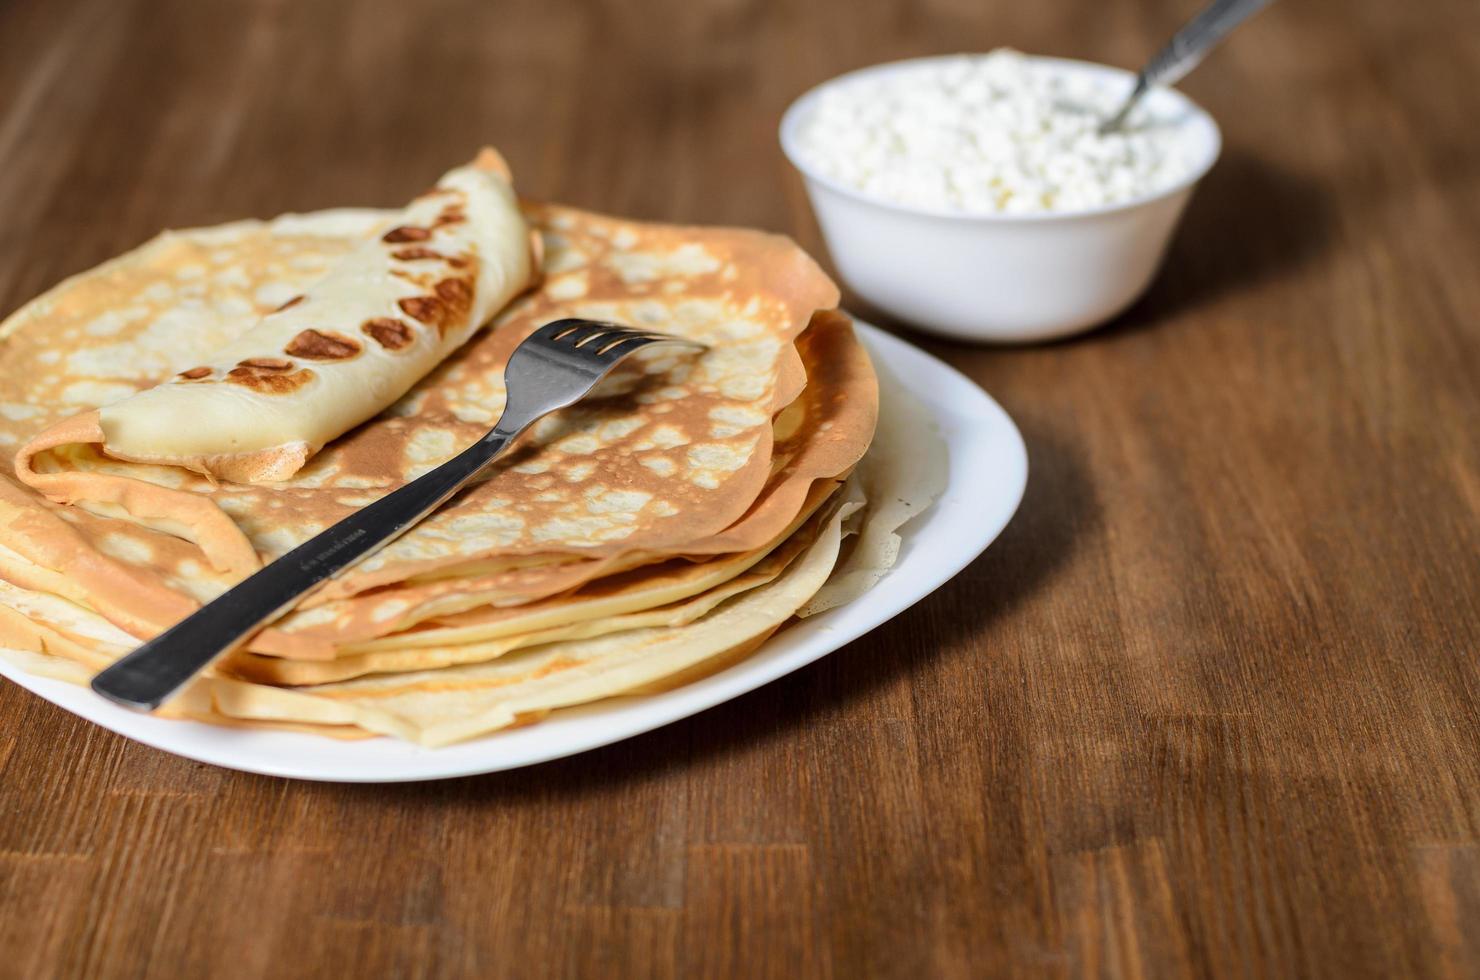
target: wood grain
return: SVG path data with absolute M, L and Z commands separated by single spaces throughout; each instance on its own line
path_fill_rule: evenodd
M 1195 200 L 1161 280 L 1116 324 L 1082 340 L 1029 349 L 977 349 L 921 341 L 983 383 L 1022 424 L 1033 463 L 1027 499 L 1014 524 L 981 560 L 915 609 L 815 666 L 723 707 L 628 742 L 535 769 L 444 784 L 371 788 L 293 784 L 210 769 L 122 741 L 7 685 L 0 699 L 0 976 L 1314 976 L 1480 975 L 1480 248 L 1480 10 L 1473 1 L 1302 0 L 1263 13 L 1184 86 L 1223 123 L 1228 151 Z M 820 255 L 818 232 L 773 139 L 780 110 L 804 88 L 842 70 L 894 57 L 1000 45 L 1132 65 L 1195 5 L 1191 1 L 987 4 L 974 0 L 547 2 L 7 0 L 0 7 L 0 309 L 167 228 L 337 204 L 396 204 L 485 140 L 505 150 L 527 194 L 640 217 L 786 230 Z

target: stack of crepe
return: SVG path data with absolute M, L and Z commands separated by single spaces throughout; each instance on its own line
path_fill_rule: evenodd
M 516 199 L 503 161 L 487 151 L 399 211 L 336 210 L 171 233 L 59 285 L 0 325 L 0 446 L 14 458 L 14 479 L 0 477 L 0 648 L 30 669 L 81 681 L 341 518 L 451 457 L 494 423 L 505 401 L 502 370 L 515 346 L 536 327 L 563 316 L 618 321 L 703 341 L 704 354 L 659 345 L 636 354 L 582 403 L 544 419 L 481 481 L 396 542 L 313 594 L 191 685 L 161 713 L 225 724 L 294 728 L 342 737 L 391 735 L 435 746 L 534 720 L 559 707 L 669 686 L 733 663 L 794 617 L 847 601 L 870 586 L 894 558 L 897 527 L 924 506 L 943 481 L 943 462 L 907 394 L 886 386 L 882 420 L 878 379 L 825 274 L 788 239 L 752 231 L 645 224 Z

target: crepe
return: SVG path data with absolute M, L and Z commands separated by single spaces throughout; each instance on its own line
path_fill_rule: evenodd
M 749 552 L 766 547 L 792 523 L 819 484 L 830 484 L 850 470 L 863 455 L 873 436 L 877 419 L 878 394 L 873 367 L 846 317 L 831 311 L 817 314 L 796 345 L 806 369 L 807 387 L 772 423 L 771 475 L 748 511 L 727 529 L 684 543 L 679 553 L 691 559 Z M 311 602 L 253 643 L 259 652 L 303 659 L 328 659 L 339 649 L 353 648 L 426 621 L 482 608 L 515 605 L 562 593 L 594 579 L 665 559 L 667 550 L 656 549 L 619 552 L 600 559 L 571 563 L 553 563 L 476 573 L 464 567 L 463 574 L 378 588 L 372 593 L 329 603 Z M 484 615 L 499 617 L 497 607 Z
M 929 410 L 884 366 L 877 367 L 880 393 L 879 426 L 873 440 L 879 450 L 866 455 L 854 475 L 862 492 L 872 504 L 865 520 L 858 521 L 858 535 L 830 579 L 798 612 L 799 617 L 810 617 L 853 601 L 868 592 L 898 560 L 902 541 L 898 531 L 943 493 L 948 483 L 948 457 Z
M 772 582 L 816 536 L 817 528 L 792 531 L 765 552 L 744 554 L 725 562 L 678 564 L 603 581 L 593 588 L 532 606 L 514 607 L 502 621 L 430 632 L 443 634 L 440 644 L 420 635 L 415 643 L 398 644 L 393 636 L 374 649 L 321 661 L 289 660 L 246 653 L 235 656 L 219 671 L 224 675 L 279 685 L 320 685 L 373 674 L 416 672 L 493 660 L 517 650 L 565 640 L 589 638 L 644 628 L 682 626 L 704 615 L 729 598 Z
M 775 581 L 732 598 L 707 615 L 685 626 L 636 629 L 598 638 L 550 644 L 474 666 L 366 678 L 311 689 L 311 693 L 222 681 L 213 690 L 215 710 L 232 717 L 349 725 L 434 746 L 449 744 L 525 721 L 561 707 L 592 701 L 648 685 L 771 635 L 825 581 L 838 555 L 844 510 L 838 510 L 820 530 L 818 538 Z
M 151 637 L 261 564 L 450 456 L 482 434 L 503 406 L 502 366 L 515 345 L 538 325 L 564 315 L 618 319 L 706 340 L 714 348 L 701 359 L 659 349 L 642 352 L 588 402 L 543 421 L 491 477 L 314 599 L 325 604 L 431 576 L 456 593 L 481 566 L 511 567 L 524 582 L 519 601 L 553 595 L 590 579 L 588 561 L 614 571 L 629 557 L 675 555 L 738 524 L 772 481 L 774 414 L 795 401 L 807 378 L 795 342 L 814 310 L 835 304 L 837 291 L 811 260 L 786 239 L 747 231 L 638 224 L 553 206 L 531 206 L 526 213 L 544 241 L 543 282 L 424 379 L 381 417 L 334 441 L 290 479 L 265 487 L 211 479 L 183 468 L 113 459 L 84 444 L 33 455 L 32 471 L 91 484 L 104 477 L 127 482 L 126 507 L 59 507 L 0 480 L 0 559 L 0 574 L 41 586 L 43 578 L 139 639 Z M 114 402 L 195 364 L 245 330 L 242 310 L 278 306 L 387 225 L 385 212 L 329 212 L 171 235 L 53 290 L 0 326 L 0 385 L 13 402 L 0 408 L 0 443 L 25 444 L 66 410 Z M 396 618 L 395 603 L 370 599 L 384 623 Z M 185 281 L 178 271 L 196 266 L 205 271 Z M 868 433 L 854 433 L 860 451 Z
M 360 641 L 345 640 L 334 647 L 335 659 L 377 651 L 473 642 L 516 634 L 545 626 L 640 609 L 693 595 L 722 583 L 748 569 L 789 538 L 798 527 L 836 493 L 841 481 L 818 481 L 791 525 L 762 549 L 706 558 L 676 558 L 603 576 L 568 592 L 535 602 L 505 606 L 484 606 L 463 612 L 433 617 L 408 629 Z
M 347 738 L 383 733 L 436 745 L 533 720 L 558 707 L 618 695 L 665 689 L 727 666 L 759 645 L 793 611 L 800 616 L 821 597 L 855 589 L 862 577 L 874 582 L 898 556 L 898 546 L 866 546 L 868 542 L 897 542 L 900 524 L 923 513 L 942 484 L 946 464 L 944 446 L 919 402 L 885 372 L 880 376 L 882 420 L 879 433 L 830 519 L 783 538 L 788 551 L 836 569 L 824 583 L 814 573 L 801 577 L 798 559 L 768 551 L 769 567 L 757 562 L 692 600 L 669 601 L 633 616 L 630 604 L 601 608 L 622 627 L 593 636 L 540 639 L 538 632 L 581 622 L 583 602 L 602 603 L 627 592 L 619 580 L 570 603 L 563 618 L 558 602 L 505 613 L 509 622 L 535 628 L 535 634 L 496 633 L 494 642 L 508 645 L 501 657 L 470 666 L 451 666 L 294 690 L 220 677 L 202 678 L 163 710 L 168 716 Z M 31 671 L 80 683 L 131 646 L 132 637 L 75 603 L 0 583 L 0 653 Z M 853 530 L 852 548 L 836 548 L 824 559 L 834 527 L 839 540 Z M 865 499 L 866 486 L 876 487 L 884 496 Z M 661 591 L 664 576 L 656 575 L 647 584 Z M 456 651 L 457 643 L 448 643 L 433 655 Z M 667 599 L 673 595 L 659 591 L 648 598 Z
M 842 521 L 859 503 L 855 501 L 819 516 L 812 534 L 802 536 L 794 547 L 773 557 L 775 567 L 754 573 L 765 583 L 751 583 L 735 597 L 724 597 L 702 616 L 683 625 L 653 625 L 599 637 L 550 643 L 482 664 L 378 676 L 295 691 L 221 677 L 200 677 L 160 711 L 165 716 L 209 720 L 217 714 L 242 721 L 352 727 L 436 747 L 525 721 L 559 707 L 599 699 L 658 682 L 767 637 L 822 585 L 835 562 L 842 537 Z M 96 669 L 104 657 L 94 643 L 78 643 L 44 620 L 20 615 L 0 602 L 0 649 L 23 651 L 33 663 L 37 654 L 58 654 Z M 106 629 L 88 611 L 75 607 L 64 615 L 74 632 Z
M 56 501 L 125 505 L 144 498 L 127 495 L 128 486 L 90 474 L 48 473 L 36 467 L 35 455 L 76 444 L 96 444 L 108 458 L 182 466 L 220 480 L 252 483 L 281 481 L 293 475 L 325 444 L 394 402 L 530 283 L 534 270 L 529 229 L 520 211 L 501 157 L 488 149 L 472 164 L 449 171 L 435 186 L 390 219 L 391 228 L 365 240 L 333 264 L 326 275 L 251 324 L 231 342 L 155 386 L 43 432 L 24 447 L 16 460 L 18 476 Z M 174 274 L 187 277 L 191 267 L 181 266 Z

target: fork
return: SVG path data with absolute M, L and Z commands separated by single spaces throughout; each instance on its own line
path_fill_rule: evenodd
M 339 522 L 237 584 L 222 595 L 96 675 L 91 684 L 94 691 L 113 702 L 135 710 L 152 711 L 212 663 L 291 608 L 308 593 L 397 538 L 433 512 L 486 469 L 535 421 L 582 398 L 625 357 L 655 343 L 677 343 L 703 350 L 705 345 L 678 337 L 626 328 L 610 323 L 571 318 L 554 321 L 538 328 L 515 349 L 505 371 L 506 399 L 503 413 L 489 432 L 460 454 Z

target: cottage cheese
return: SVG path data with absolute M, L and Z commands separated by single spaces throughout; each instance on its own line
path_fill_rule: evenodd
M 873 197 L 910 206 L 969 213 L 1023 213 L 1084 210 L 1131 200 L 1166 188 L 1189 176 L 1196 162 L 1188 133 L 1174 118 L 1158 117 L 1143 101 L 1125 130 L 1101 137 L 1097 125 L 1116 110 L 1127 89 L 1001 48 L 987 55 L 938 59 L 840 81 L 821 90 L 815 108 L 798 128 L 796 146 L 803 163 L 823 176 Z

